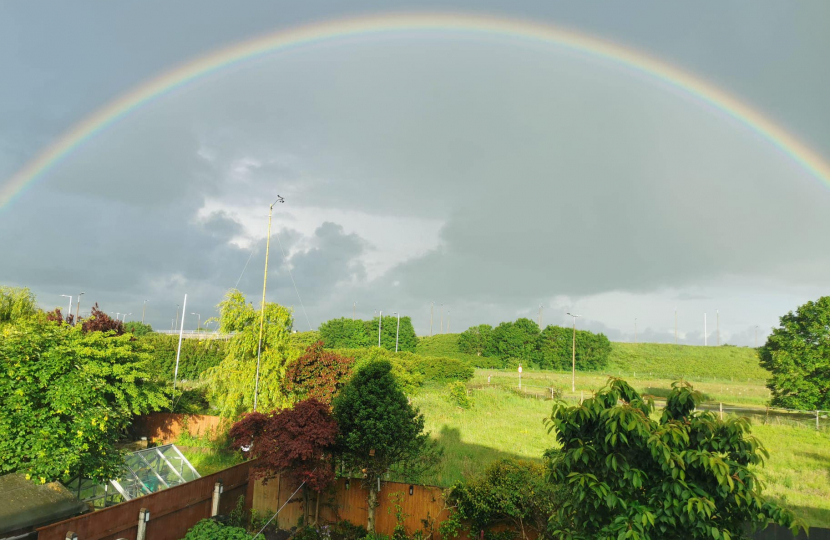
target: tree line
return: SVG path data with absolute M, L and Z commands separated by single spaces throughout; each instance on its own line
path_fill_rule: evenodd
M 572 365 L 573 345 L 575 339 L 575 357 L 577 366 L 583 370 L 601 369 L 607 365 L 611 349 L 610 340 L 603 334 L 578 329 L 575 334 L 571 328 L 550 325 L 541 330 L 536 322 L 526 318 L 520 318 L 513 322 L 504 322 L 495 327 L 485 324 L 472 327 L 459 334 L 458 345 L 460 352 L 496 359 L 500 365 L 494 367 L 515 368 L 520 361 L 526 366 L 544 369 L 561 370 L 570 369 Z

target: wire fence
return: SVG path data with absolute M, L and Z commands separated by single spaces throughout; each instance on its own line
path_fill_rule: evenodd
M 811 428 L 818 430 L 830 430 L 830 410 L 818 410 L 810 411 L 769 407 L 745 407 L 725 405 L 721 402 L 709 401 L 697 405 L 696 410 L 715 412 L 723 419 L 730 415 L 750 418 L 753 422 L 757 422 L 765 425 L 787 425 Z M 559 387 L 523 384 L 519 385 L 510 385 L 494 382 L 480 384 L 468 385 L 469 389 L 478 390 L 493 388 L 513 393 L 526 398 L 548 400 L 560 399 L 576 403 L 580 403 L 592 394 L 583 392 L 567 394 L 563 394 Z M 665 399 L 655 398 L 654 402 L 656 408 L 664 408 L 666 404 Z

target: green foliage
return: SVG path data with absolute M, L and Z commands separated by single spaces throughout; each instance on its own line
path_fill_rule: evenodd
M 514 530 L 521 531 L 525 538 L 530 532 L 543 538 L 547 536 L 548 520 L 565 498 L 564 489 L 547 481 L 545 467 L 535 462 L 507 459 L 502 459 L 490 464 L 483 473 L 466 483 L 459 482 L 452 486 L 447 497 L 447 502 L 455 508 L 448 522 L 443 523 L 441 532 L 444 537 L 454 537 L 461 528 L 468 527 L 468 538 L 476 538 L 479 531 L 485 531 L 485 538 L 492 539 L 501 537 L 493 528 L 508 522 Z
M 124 331 L 130 333 L 138 337 L 144 336 L 148 334 L 154 332 L 152 328 L 149 324 L 145 324 L 139 321 L 131 321 L 124 324 Z
M 352 373 L 353 358 L 339 355 L 332 351 L 324 349 L 322 340 L 308 346 L 300 356 L 291 362 L 286 373 L 286 389 L 300 400 L 312 398 L 328 405 Z
M 479 356 L 483 356 L 489 353 L 493 348 L 493 327 L 484 323 L 467 329 L 458 336 L 457 347 L 460 352 Z
M 151 382 L 148 349 L 129 335 L 114 336 L 97 332 L 84 333 L 81 328 L 54 324 L 32 317 L 4 327 L 0 341 L 0 453 L 0 474 L 19 472 L 42 482 L 68 478 L 81 473 L 87 478 L 106 480 L 120 473 L 122 463 L 115 444 L 134 416 L 166 407 L 168 401 L 158 386 Z
M 488 356 L 497 356 L 501 358 L 520 358 L 527 361 L 536 361 L 537 340 L 540 333 L 539 326 L 532 320 L 525 318 L 521 318 L 514 322 L 504 322 L 500 324 L 493 330 L 489 348 L 486 352 Z
M 304 350 L 323 339 L 319 331 L 309 331 L 299 332 L 295 331 L 291 333 L 289 341 L 291 347 L 301 350 Z
M 825 296 L 800 306 L 795 313 L 791 312 L 780 318 L 780 326 L 774 329 L 764 346 L 760 348 L 760 364 L 772 373 L 767 385 L 772 392 L 771 405 L 804 410 L 830 409 L 830 296 Z
M 468 409 L 473 406 L 473 400 L 469 395 L 466 386 L 463 382 L 458 381 L 448 384 L 446 390 L 447 390 L 446 397 L 449 402 L 461 408 Z
M 432 336 L 422 337 L 418 339 L 418 343 L 416 349 L 416 354 L 429 357 L 440 357 L 457 359 L 462 361 L 473 367 L 488 368 L 498 368 L 502 367 L 502 363 L 499 358 L 494 358 L 461 352 L 459 346 L 460 334 L 439 334 Z
M 196 525 L 189 529 L 183 540 L 247 540 L 252 537 L 244 528 L 224 525 L 214 520 L 205 518 L 199 521 Z
M 355 320 L 344 318 L 330 320 L 320 325 L 319 332 L 327 348 L 364 348 L 378 344 L 378 316 L 369 321 Z M 417 339 L 410 317 L 401 316 L 400 321 L 400 330 L 398 334 L 398 318 L 394 316 L 384 316 L 380 330 L 381 347 L 395 352 L 396 340 L 397 335 L 399 351 L 415 352 Z
M 574 329 L 556 326 L 548 326 L 541 333 L 538 340 L 538 365 L 543 369 L 566 370 L 572 368 L 574 349 L 577 369 L 582 371 L 589 370 L 595 370 L 603 368 L 608 364 L 608 360 L 611 350 L 611 343 L 603 333 L 597 334 L 588 331 L 576 330 L 574 347 Z
M 374 531 L 374 510 L 377 504 L 377 480 L 392 469 L 407 480 L 413 481 L 436 466 L 439 452 L 424 430 L 424 417 L 411 406 L 392 373 L 392 365 L 386 361 L 377 361 L 367 364 L 359 369 L 333 402 L 334 417 L 340 430 L 338 448 L 347 469 L 362 472 L 364 486 L 369 490 L 368 502 L 369 516 L 367 530 Z
M 4 286 L 0 286 L 0 325 L 12 323 L 25 318 L 32 317 L 38 311 L 34 294 L 27 288 L 19 288 Z
M 688 384 L 676 383 L 659 421 L 652 419 L 653 402 L 643 400 L 636 391 L 621 379 L 612 379 L 596 395 L 575 406 L 560 402 L 555 405 L 548 424 L 550 431 L 554 431 L 561 450 L 547 451 L 551 481 L 567 488 L 570 497 L 559 506 L 551 521 L 550 532 L 554 537 L 580 539 L 609 538 L 747 538 L 747 528 L 762 528 L 771 522 L 798 530 L 798 524 L 792 513 L 764 499 L 754 468 L 762 463 L 766 452 L 757 440 L 749 434 L 749 421 L 743 417 L 720 421 L 715 413 L 694 411 L 698 396 Z
M 260 327 L 260 311 L 245 302 L 245 298 L 238 290 L 232 289 L 226 295 L 223 301 L 217 306 L 220 312 L 220 332 L 225 333 L 235 333 L 228 343 L 225 357 L 219 365 L 208 369 L 202 375 L 209 383 L 209 399 L 218 409 L 219 414 L 224 417 L 234 417 L 253 408 L 254 390 L 252 382 L 256 377 Z M 291 398 L 284 388 L 284 379 L 287 366 L 296 351 L 288 345 L 293 322 L 291 311 L 277 303 L 265 303 L 258 397 L 258 407 L 263 410 L 272 410 L 290 405 Z
M 202 339 L 183 339 L 179 364 L 178 379 L 191 381 L 200 379 L 202 373 L 208 369 L 219 365 L 227 355 L 228 341 L 206 337 Z M 152 365 L 154 374 L 161 380 L 172 381 L 174 374 L 179 339 L 177 335 L 150 333 L 138 338 L 141 342 L 152 348 Z

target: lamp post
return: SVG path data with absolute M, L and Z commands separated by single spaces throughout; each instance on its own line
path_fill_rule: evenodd
M 174 327 L 178 325 L 179 315 L 179 306 L 177 303 L 176 308 L 176 315 Z
M 566 313 L 573 318 L 572 351 L 572 392 L 575 392 L 575 326 L 576 318 L 582 316 L 580 315 L 571 314 L 570 312 Z
M 398 350 L 398 341 L 399 337 L 400 321 L 400 314 L 396 312 L 392 314 L 397 315 L 397 323 L 396 338 L 396 342 L 395 351 L 397 354 Z
M 129 315 L 131 315 L 131 313 L 127 313 L 123 314 L 122 322 L 126 322 L 126 317 Z
M 190 313 L 193 315 L 197 315 L 197 333 L 200 332 L 200 319 L 201 317 L 199 313 Z
M 70 295 L 65 295 L 63 294 L 59 296 L 70 298 L 69 299 L 69 304 L 67 314 L 68 317 L 71 313 L 72 299 L 73 297 Z
M 145 299 L 143 303 L 142 316 L 142 323 L 143 325 L 145 321 L 146 305 L 146 304 L 148 300 Z
M 381 309 L 379 316 L 379 321 L 378 340 L 378 347 L 381 347 L 381 339 L 382 319 L 382 311 Z
M 260 328 L 259 332 L 255 387 L 253 403 L 253 410 L 256 411 L 258 395 L 258 386 L 260 369 L 261 355 L 262 337 L 264 325 L 264 314 L 266 294 L 268 261 L 269 255 L 271 223 L 272 217 L 272 211 L 274 206 L 277 202 L 284 203 L 284 198 L 278 195 L 278 199 L 273 202 L 269 207 L 268 222 L 268 230 L 266 240 L 266 250 L 265 265 L 263 285 L 263 292 L 261 306 Z
M 80 303 L 81 297 L 86 293 L 84 292 L 80 292 L 76 303 L 76 310 L 75 323 L 76 325 L 79 318 L 80 310 Z

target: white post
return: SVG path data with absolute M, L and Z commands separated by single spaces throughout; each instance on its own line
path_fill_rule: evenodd
M 723 406 L 722 401 L 719 406 L 720 412 L 720 420 L 723 420 Z
M 72 304 L 73 296 L 69 295 L 61 295 L 61 296 L 70 298 L 69 299 L 69 304 L 68 306 L 67 317 L 70 313 L 71 315 L 71 308 Z
M 177 379 L 177 375 L 179 367 L 179 363 L 181 348 L 183 334 L 183 330 L 185 318 L 184 313 L 186 313 L 186 306 L 187 294 L 185 294 L 184 299 L 184 305 L 182 315 L 178 345 L 174 375 L 174 390 L 176 385 Z
M 150 516 L 150 512 L 145 508 L 141 508 L 139 514 L 138 524 L 136 536 L 136 540 L 146 540 L 146 525 L 149 520 Z
M 221 495 L 223 491 L 223 485 L 221 481 L 217 481 L 214 486 L 214 489 L 212 498 L 211 517 L 218 515 L 219 511 L 219 507 Z
M 396 346 L 395 351 L 397 354 L 398 350 L 399 331 L 400 327 L 400 315 L 401 314 L 397 313 L 397 320 L 396 341 Z
M 381 339 L 382 319 L 382 309 L 379 313 L 379 322 L 378 341 L 378 347 L 381 347 Z

